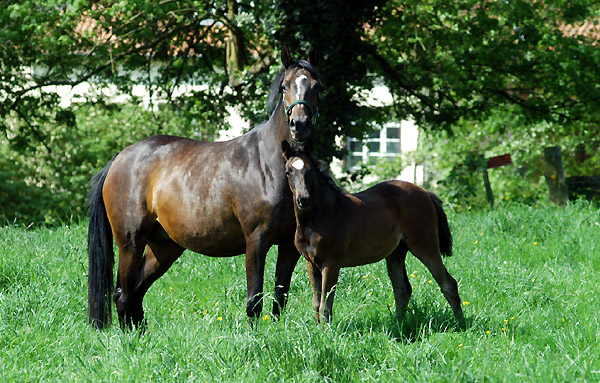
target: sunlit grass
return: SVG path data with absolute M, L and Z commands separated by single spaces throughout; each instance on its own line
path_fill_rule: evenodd
M 0 228 L 0 381 L 240 381 L 259 382 L 386 381 L 437 382 L 460 381 L 490 381 L 587 382 L 600 380 L 599 314 L 600 246 L 600 214 L 597 208 L 581 203 L 566 208 L 513 206 L 490 212 L 474 211 L 448 213 L 455 240 L 455 255 L 444 262 L 457 281 L 469 327 L 460 331 L 450 308 L 426 268 L 410 255 L 406 261 L 413 292 L 406 319 L 399 323 L 394 319 L 393 296 L 384 263 L 343 270 L 338 285 L 332 325 L 318 327 L 312 314 L 310 285 L 301 261 L 293 278 L 288 309 L 278 322 L 272 319 L 275 249 L 267 257 L 265 310 L 251 328 L 245 314 L 245 274 L 243 257 L 214 259 L 187 252 L 150 290 L 144 302 L 149 326 L 144 334 L 133 331 L 124 333 L 116 326 L 98 333 L 87 325 L 87 263 L 85 225 L 79 225 L 48 229 Z

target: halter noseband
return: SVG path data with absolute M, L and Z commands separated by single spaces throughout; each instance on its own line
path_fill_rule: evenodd
M 293 102 L 288 106 L 286 106 L 285 97 L 284 98 L 285 92 L 282 92 L 282 101 L 284 108 L 285 113 L 288 120 L 291 114 L 293 107 L 300 104 L 305 105 L 309 110 L 311 114 L 311 120 L 316 120 L 316 119 L 319 115 L 318 108 L 318 104 L 316 110 L 317 111 L 314 111 L 310 104 L 305 100 L 301 99 L 297 100 Z

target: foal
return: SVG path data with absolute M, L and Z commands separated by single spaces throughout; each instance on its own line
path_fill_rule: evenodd
M 382 182 L 360 193 L 348 194 L 340 190 L 330 178 L 323 175 L 306 156 L 294 153 L 285 141 L 282 146 L 286 160 L 286 174 L 294 199 L 294 207 L 297 225 L 294 244 L 307 261 L 307 269 L 313 292 L 313 307 L 318 323 L 331 321 L 333 301 L 340 268 L 357 266 L 377 262 L 385 258 L 394 293 L 396 308 L 396 316 L 400 319 L 404 317 L 412 290 L 404 264 L 408 249 L 429 269 L 460 323 L 465 323 L 456 282 L 443 265 L 441 255 L 451 256 L 452 239 L 447 220 L 438 197 L 411 183 L 396 180 Z

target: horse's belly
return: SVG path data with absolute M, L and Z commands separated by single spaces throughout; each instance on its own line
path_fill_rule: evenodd
M 378 262 L 390 255 L 396 248 L 402 239 L 402 235 L 397 225 L 378 225 L 374 224 L 356 232 L 352 235 L 347 247 L 343 262 L 343 267 L 350 267 L 363 265 Z
M 225 257 L 238 255 L 244 253 L 246 249 L 246 241 L 240 225 L 237 221 L 227 225 L 217 225 L 207 222 L 203 225 L 198 222 L 187 225 L 164 223 L 160 221 L 170 238 L 175 242 L 186 249 L 209 256 L 220 257 Z
M 242 237 L 242 241 L 229 241 L 217 242 L 201 240 L 189 242 L 185 247 L 193 251 L 211 257 L 230 257 L 242 254 L 246 252 L 245 242 Z
M 365 246 L 365 244 L 347 252 L 342 261 L 342 267 L 352 267 L 364 265 L 378 262 L 390 255 L 396 248 L 399 242 L 400 241 L 393 243 L 375 243 Z

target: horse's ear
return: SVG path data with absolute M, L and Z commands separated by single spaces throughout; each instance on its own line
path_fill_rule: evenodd
M 283 142 L 282 140 L 281 146 L 284 158 L 287 160 L 293 156 L 293 150 L 291 147 L 291 146 L 288 141 L 284 140 Z
M 319 58 L 318 55 L 318 50 L 315 44 L 313 44 L 310 49 L 307 60 L 311 65 L 316 66 L 318 65 Z
M 290 54 L 289 50 L 286 44 L 284 44 L 282 48 L 281 56 L 281 60 L 282 64 L 286 70 L 290 65 L 291 65 L 293 61 Z

